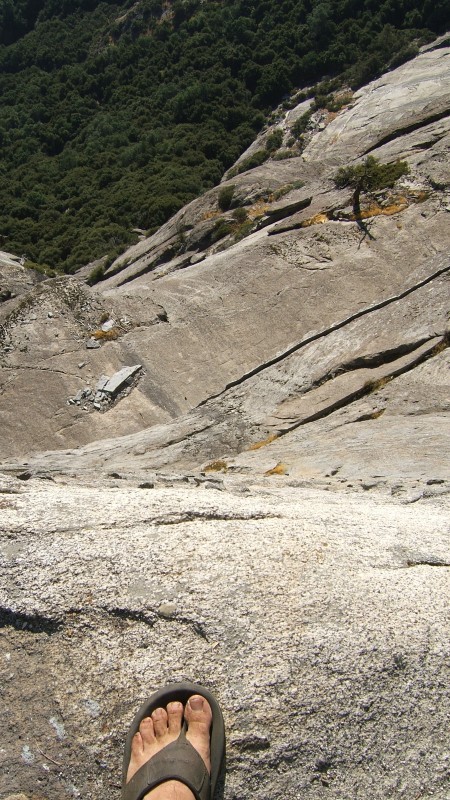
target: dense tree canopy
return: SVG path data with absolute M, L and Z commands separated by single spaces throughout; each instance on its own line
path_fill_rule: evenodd
M 0 246 L 55 268 L 71 271 L 101 255 L 124 248 L 133 238 L 132 228 L 154 229 L 197 194 L 216 184 L 261 127 L 268 112 L 291 91 L 336 75 L 356 86 L 376 75 L 390 63 L 399 63 L 414 52 L 414 46 L 444 29 L 448 0 L 261 0 L 232 0 L 228 2 L 193 0 L 112 2 L 92 0 L 0 0 L 0 135 L 3 200 L 0 212 Z

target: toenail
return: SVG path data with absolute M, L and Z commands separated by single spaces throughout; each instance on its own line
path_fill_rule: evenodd
M 198 710 L 202 710 L 203 706 L 203 697 L 199 696 L 192 696 L 188 701 L 191 708 L 191 709 L 196 711 Z
M 164 715 L 164 711 L 162 708 L 158 708 L 154 710 L 152 714 L 152 717 L 157 718 L 157 719 L 162 717 Z
M 183 708 L 182 703 L 176 701 L 170 702 L 167 707 L 167 709 L 173 712 L 178 712 L 182 710 Z

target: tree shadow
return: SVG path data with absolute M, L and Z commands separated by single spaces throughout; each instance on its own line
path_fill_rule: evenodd
M 362 217 L 362 211 L 360 201 L 361 188 L 357 187 L 354 191 L 352 201 L 352 207 L 356 223 L 363 234 L 362 238 L 360 240 L 358 246 L 358 250 L 366 237 L 371 240 L 375 240 L 376 236 L 375 238 L 371 233 L 369 224 L 364 221 Z

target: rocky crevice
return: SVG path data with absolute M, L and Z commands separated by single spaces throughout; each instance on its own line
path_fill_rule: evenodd
M 441 112 L 434 114 L 408 126 L 399 128 L 378 140 L 377 143 L 366 149 L 361 155 L 366 156 L 386 144 L 423 128 L 429 125 L 449 117 L 449 112 L 448 109 Z
M 448 337 L 444 337 L 437 342 L 435 337 L 431 340 L 432 344 L 429 348 L 417 347 L 420 352 L 411 362 L 402 365 L 377 380 L 369 380 L 361 387 L 333 401 L 314 413 L 305 416 L 283 427 L 279 427 L 277 431 L 277 437 L 283 436 L 299 427 L 324 418 L 336 411 L 353 403 L 374 392 L 395 378 L 414 369 L 425 361 L 441 352 L 450 345 Z M 330 376 L 317 383 L 317 388 L 334 379 L 335 375 Z M 387 363 L 392 363 L 391 350 Z M 344 370 L 338 374 L 342 374 L 353 370 Z M 384 364 L 379 361 L 380 355 L 376 357 L 378 363 Z M 310 393 L 309 391 L 302 396 L 307 397 Z M 373 414 L 368 418 L 375 418 Z M 375 413 L 380 415 L 381 411 Z
M 50 635 L 58 632 L 62 627 L 63 623 L 61 620 L 52 618 L 41 614 L 28 614 L 14 611 L 6 607 L 0 607 L 0 628 L 12 628 L 20 632 L 43 633 Z
M 117 283 L 118 288 L 119 287 L 123 286 L 130 282 L 154 271 L 158 267 L 172 260 L 176 254 L 176 247 L 175 245 L 163 251 L 164 252 L 132 274 Z M 117 271 L 107 275 L 108 279 L 119 272 L 119 269 Z M 133 265 L 129 264 L 126 268 Z
M 0 628 L 12 628 L 20 633 L 45 634 L 51 636 L 63 631 L 67 624 L 75 619 L 80 620 L 101 614 L 105 614 L 112 618 L 134 623 L 141 623 L 153 628 L 158 621 L 173 623 L 190 627 L 194 633 L 207 642 L 208 636 L 203 623 L 196 619 L 178 613 L 175 608 L 164 607 L 143 609 L 136 610 L 125 606 L 110 606 L 102 605 L 95 609 L 85 609 L 72 606 L 55 619 L 41 614 L 29 614 L 12 610 L 8 608 L 0 607 Z
M 220 397 L 230 389 L 242 385 L 249 379 L 259 374 L 265 370 L 280 363 L 309 344 L 325 337 L 330 334 L 343 328 L 352 322 L 401 300 L 444 274 L 450 272 L 450 265 L 446 265 L 399 293 L 374 304 L 364 308 L 324 329 L 306 337 L 280 354 L 245 373 L 235 380 L 230 382 L 219 392 L 210 396 L 198 404 L 197 408 L 201 407 L 212 400 Z
M 375 354 L 359 356 L 339 366 L 331 372 L 325 375 L 320 379 L 311 384 L 311 389 L 316 388 L 333 379 L 338 375 L 361 369 L 373 369 L 388 364 L 397 360 L 403 356 L 410 354 L 431 340 L 437 337 L 433 337 L 421 338 L 412 342 L 408 342 Z
M 247 521 L 271 518 L 279 518 L 278 514 L 270 514 L 252 513 L 241 515 L 233 513 L 222 513 L 212 510 L 206 511 L 194 511 L 177 513 L 175 512 L 152 518 L 153 523 L 159 525 L 173 525 L 196 521 L 234 521 L 238 520 Z

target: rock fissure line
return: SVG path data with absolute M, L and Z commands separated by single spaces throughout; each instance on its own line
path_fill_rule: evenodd
M 121 521 L 120 530 L 134 529 L 138 525 L 174 525 L 198 521 L 248 521 L 264 519 L 272 519 L 281 518 L 279 514 L 252 513 L 243 514 L 222 513 L 214 511 L 190 511 L 186 512 L 175 512 L 153 517 L 140 518 L 127 523 Z M 59 527 L 53 528 L 47 526 L 44 534 L 52 536 L 56 534 L 77 534 L 92 531 L 109 531 L 113 528 L 117 529 L 117 522 L 112 521 L 106 524 L 99 522 L 86 525 L 82 523 L 78 526 Z M 31 531 L 21 528 L 15 528 L 11 526 L 6 529 L 0 527 L 0 534 L 20 536 L 20 535 L 29 536 Z M 114 555 L 108 556 L 102 554 L 103 561 L 114 562 Z M 38 535 L 42 532 L 36 531 Z
M 197 435 L 206 431 L 214 425 L 214 422 L 211 422 L 200 428 L 185 434 L 186 435 L 181 435 L 181 434 L 177 437 L 168 440 L 165 446 L 168 447 L 179 443 L 187 440 Z
M 362 156 L 367 155 L 385 144 L 389 143 L 400 137 L 421 129 L 432 123 L 445 119 L 449 116 L 449 112 L 447 108 L 445 111 L 432 115 L 421 121 L 397 130 L 383 137 L 376 143 L 362 153 Z
M 311 196 L 300 201 L 275 209 L 268 208 L 265 215 L 259 220 L 256 226 L 256 232 L 268 226 L 281 221 L 309 207 L 311 204 L 313 197 Z
M 308 391 L 318 387 L 333 379 L 339 375 L 354 371 L 361 369 L 373 369 L 384 365 L 394 361 L 403 356 L 408 354 L 421 347 L 427 342 L 436 339 L 436 335 L 425 337 L 413 342 L 409 342 L 373 355 L 360 356 L 339 366 L 335 369 L 313 383 Z
M 34 371 L 47 371 L 56 374 L 60 374 L 76 378 L 80 378 L 79 373 L 71 373 L 64 370 L 60 370 L 48 367 L 37 366 L 29 365 L 24 365 L 15 365 L 11 366 L 7 365 L 2 365 L 2 369 L 13 371 L 27 370 Z M 60 355 L 65 355 L 63 354 L 57 354 Z
M 284 351 L 279 355 L 259 365 L 233 381 L 227 383 L 223 389 L 203 400 L 195 408 L 200 408 L 212 400 L 220 397 L 230 389 L 244 384 L 248 379 L 281 362 L 286 358 L 298 351 L 307 345 L 343 328 L 352 322 L 380 309 L 384 308 L 404 298 L 446 273 L 450 271 L 450 265 L 442 268 L 401 292 L 386 299 L 358 311 L 346 318 L 334 324 L 329 327 L 307 337 Z
M 194 633 L 207 642 L 209 642 L 208 637 L 203 625 L 196 620 L 183 616 L 179 615 L 175 612 L 169 615 L 168 614 L 157 611 L 158 620 L 161 620 L 165 622 L 172 622 L 190 626 Z
M 75 427 L 79 424 L 79 420 L 81 415 L 81 411 L 80 410 L 80 415 L 76 417 L 69 422 L 65 425 L 55 431 L 56 435 L 59 435 L 71 428 Z M 45 438 L 44 441 L 45 443 Z
M 121 287 L 128 283 L 149 273 L 154 271 L 157 267 L 169 262 L 176 255 L 174 247 L 169 247 L 165 251 L 136 272 L 117 283 L 117 287 Z M 136 262 L 131 262 L 126 268 Z M 106 277 L 109 278 L 110 274 Z
M 189 626 L 199 636 L 206 641 L 209 641 L 202 622 L 179 614 L 168 615 L 154 608 L 147 610 L 135 610 L 123 607 L 113 607 L 101 606 L 97 609 L 88 609 L 72 607 L 65 612 L 62 619 L 57 620 L 40 615 L 31 615 L 0 608 L 0 627 L 12 627 L 16 630 L 34 633 L 41 633 L 54 634 L 63 628 L 69 617 L 91 616 L 102 612 L 112 617 L 133 622 L 141 622 L 152 628 L 157 621 L 172 622 Z
M 159 615 L 153 610 L 148 613 L 144 611 L 135 611 L 125 608 L 116 607 L 112 608 L 105 607 L 101 607 L 101 610 L 111 616 L 126 620 L 138 622 L 142 622 L 151 627 L 153 627 Z
M 153 524 L 162 525 L 172 525 L 201 520 L 202 521 L 247 521 L 265 519 L 280 518 L 281 515 L 277 514 L 253 513 L 240 515 L 236 514 L 222 513 L 211 511 L 199 512 L 194 511 L 190 512 L 166 514 L 160 517 L 156 517 L 144 522 L 144 524 L 151 521 Z
M 326 407 L 306 417 L 291 424 L 287 427 L 278 429 L 278 438 L 304 425 L 324 418 L 343 407 L 348 405 L 377 390 L 379 381 L 382 385 L 407 372 L 411 371 L 425 361 L 441 352 L 443 348 L 447 348 L 450 344 L 448 337 L 444 337 L 439 343 L 435 344 L 428 350 L 422 353 L 414 360 L 408 364 L 402 366 L 383 377 L 378 380 L 369 381 L 362 387 L 337 400 Z
M 27 631 L 33 633 L 46 633 L 49 635 L 56 633 L 61 629 L 63 624 L 61 620 L 53 619 L 44 615 L 36 614 L 27 614 L 19 612 L 15 612 L 11 609 L 6 607 L 0 607 L 0 629 L 9 627 L 19 631 Z

